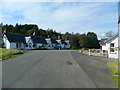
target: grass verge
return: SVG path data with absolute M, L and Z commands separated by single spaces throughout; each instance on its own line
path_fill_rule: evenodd
M 120 89 L 120 71 L 118 69 L 118 65 L 119 67 L 120 63 L 116 62 L 108 62 L 108 65 L 112 71 L 113 75 L 114 76 L 112 76 L 115 82 L 118 86 Z M 117 67 L 117 68 L 116 69 L 116 67 Z
M 19 50 L 15 50 L 11 49 L 0 48 L 0 60 L 3 60 L 15 57 L 20 55 L 24 53 L 23 52 Z

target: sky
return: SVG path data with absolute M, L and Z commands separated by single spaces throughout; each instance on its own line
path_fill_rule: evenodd
M 0 21 L 4 23 L 2 24 L 10 24 L 15 25 L 16 23 L 21 24 L 36 24 L 40 27 L 38 28 L 46 29 L 51 28 L 57 31 L 57 32 L 66 33 L 64 32 L 82 33 L 80 34 L 85 33 L 90 32 L 88 31 L 95 32 L 98 36 L 99 38 L 103 37 L 105 33 L 109 31 L 113 31 L 113 33 L 117 33 L 118 31 L 118 23 L 117 25 L 118 19 L 118 3 L 116 2 L 2 2 L 2 4 L 0 10 L 0 16 L 2 16 L 2 18 L 0 18 Z

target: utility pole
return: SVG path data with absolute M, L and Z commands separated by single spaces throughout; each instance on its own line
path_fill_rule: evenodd
M 118 3 L 118 62 L 120 62 L 120 0 Z

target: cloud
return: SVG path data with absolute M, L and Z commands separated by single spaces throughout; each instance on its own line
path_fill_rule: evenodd
M 5 2 L 118 2 L 120 0 L 2 0 Z

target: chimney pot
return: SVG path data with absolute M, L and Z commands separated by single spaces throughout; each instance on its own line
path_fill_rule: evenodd
M 34 31 L 33 36 L 35 36 L 35 32 Z
M 7 31 L 5 27 L 4 32 L 5 34 Z

